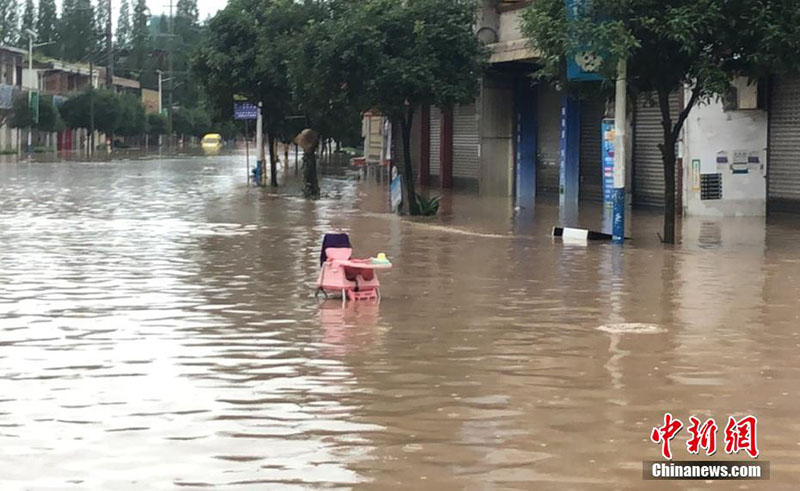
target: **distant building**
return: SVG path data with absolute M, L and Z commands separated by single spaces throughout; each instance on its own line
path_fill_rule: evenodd
M 145 112 L 148 114 L 160 114 L 160 99 L 159 92 L 155 90 L 143 88 L 141 90 L 141 101 L 145 108 Z
M 57 60 L 52 60 L 45 62 L 36 62 L 35 67 L 39 73 L 41 83 L 40 86 L 43 92 L 53 94 L 62 95 L 66 95 L 84 90 L 90 86 L 99 87 L 100 74 L 97 68 L 90 69 L 89 65 L 74 63 L 70 63 Z
M 113 87 L 116 93 L 125 93 L 133 95 L 139 98 L 142 89 L 140 81 L 117 76 L 113 76 L 112 81 Z M 98 67 L 99 81 L 99 87 L 107 87 L 107 67 Z
M 422 107 L 415 113 L 410 142 L 411 160 L 422 183 L 434 187 L 468 187 L 487 195 L 514 197 L 519 207 L 531 210 L 538 196 L 560 197 L 571 205 L 581 202 L 587 207 L 602 206 L 604 180 L 608 173 L 603 167 L 603 120 L 612 115 L 613 102 L 604 98 L 599 90 L 586 90 L 581 98 L 556 85 L 538 81 L 533 77 L 540 55 L 522 32 L 522 12 L 530 0 L 482 0 L 474 32 L 489 50 L 490 64 L 481 81 L 480 93 L 474 102 L 450 108 Z M 768 210 L 800 210 L 800 74 L 773 76 L 769 83 L 750 84 L 744 79 L 733 80 L 735 91 L 724 100 L 715 100 L 694 108 L 682 131 L 676 150 L 679 168 L 676 182 L 677 208 L 688 215 L 764 215 Z M 637 206 L 664 207 L 665 181 L 660 147 L 663 136 L 660 107 L 644 94 L 630 107 L 627 176 L 628 201 Z M 689 97 L 679 89 L 669 97 L 673 122 Z M 703 195 L 709 175 L 719 183 L 719 196 Z M 398 127 L 394 127 L 394 159 L 402 159 Z M 585 81 L 585 88 L 599 87 L 600 81 Z M 373 128 L 365 118 L 365 128 Z
M 25 51 L 17 48 L 0 45 L 0 150 L 19 150 L 19 130 L 10 128 L 7 119 L 11 111 L 14 95 L 21 90 L 23 62 Z

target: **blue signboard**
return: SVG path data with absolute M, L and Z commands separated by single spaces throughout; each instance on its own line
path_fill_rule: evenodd
M 567 79 L 573 81 L 602 81 L 604 78 L 600 71 L 603 59 L 602 55 L 595 52 L 589 47 L 585 46 L 573 54 L 567 56 Z M 587 0 L 565 0 L 568 19 L 575 19 L 581 15 L 580 10 L 588 3 Z
M 11 109 L 13 105 L 14 86 L 5 84 L 0 84 L 0 109 Z
M 258 116 L 258 108 L 255 104 L 245 102 L 241 103 L 234 103 L 234 119 L 239 120 L 256 120 Z
M 392 164 L 391 169 L 390 198 L 392 212 L 398 212 L 403 201 L 403 192 L 402 175 L 400 175 L 396 166 Z
M 605 205 L 610 207 L 614 201 L 614 178 L 615 140 L 614 119 L 604 119 L 601 124 L 602 148 L 602 166 L 603 176 L 602 180 L 603 188 L 603 200 Z

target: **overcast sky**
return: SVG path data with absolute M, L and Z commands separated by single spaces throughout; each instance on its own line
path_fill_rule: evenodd
M 206 19 L 208 16 L 212 16 L 219 10 L 223 8 L 227 4 L 227 0 L 197 0 L 200 17 L 201 21 Z M 147 0 L 147 3 L 153 14 L 159 15 L 162 13 L 168 13 L 169 9 L 169 0 Z M 119 0 L 112 0 L 112 7 L 114 8 L 118 7 Z M 173 0 L 175 6 L 177 4 L 177 0 Z M 131 0 L 128 1 L 132 4 Z
M 213 15 L 227 4 L 227 0 L 197 0 L 200 19 L 202 21 L 208 17 Z M 153 15 L 160 15 L 169 11 L 169 0 L 147 0 L 147 4 Z M 111 0 L 112 2 L 114 29 L 116 26 L 118 16 L 120 0 Z M 130 6 L 132 11 L 135 0 L 128 0 Z M 62 0 L 56 0 L 60 12 Z M 177 0 L 172 0 L 174 6 L 177 5 Z M 98 0 L 92 0 L 95 7 Z

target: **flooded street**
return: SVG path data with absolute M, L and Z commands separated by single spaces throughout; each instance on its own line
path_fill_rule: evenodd
M 440 218 L 411 220 L 386 214 L 388 194 L 375 184 L 341 176 L 323 180 L 323 199 L 317 202 L 247 187 L 243 156 L 84 163 L 4 163 L 0 171 L 0 489 L 166 489 L 204 487 L 281 490 L 331 487 L 365 489 L 794 489 L 800 478 L 800 256 L 800 218 L 684 220 L 682 246 L 671 248 L 658 244 L 659 212 L 636 212 L 631 218 L 633 240 L 621 248 L 609 244 L 571 245 L 551 240 L 549 230 L 558 220 L 558 207 L 544 202 L 534 210 L 515 210 L 510 200 L 457 194 L 445 198 Z M 659 447 L 648 439 L 667 411 L 682 419 L 715 417 L 722 430 L 729 415 L 757 415 L 759 459 L 771 462 L 770 482 L 642 482 L 642 461 L 660 459 Z M 323 233 L 349 232 L 357 257 L 386 252 L 395 268 L 382 276 L 383 303 L 342 306 L 338 300 L 318 301 L 313 295 Z M 687 460 L 685 429 L 671 444 L 679 460 Z M 647 323 L 644 332 L 630 332 L 618 323 Z M 595 221 L 597 205 L 588 205 L 581 220 Z

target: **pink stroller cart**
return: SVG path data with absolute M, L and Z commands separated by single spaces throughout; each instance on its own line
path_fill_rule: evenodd
M 380 301 L 380 284 L 376 271 L 392 269 L 391 263 L 381 254 L 378 258 L 362 259 L 351 259 L 352 247 L 347 234 L 325 234 L 321 254 L 321 269 L 317 282 L 317 296 L 321 293 L 327 298 L 329 293 L 341 292 L 343 305 L 349 300 L 353 301 L 370 300 Z

